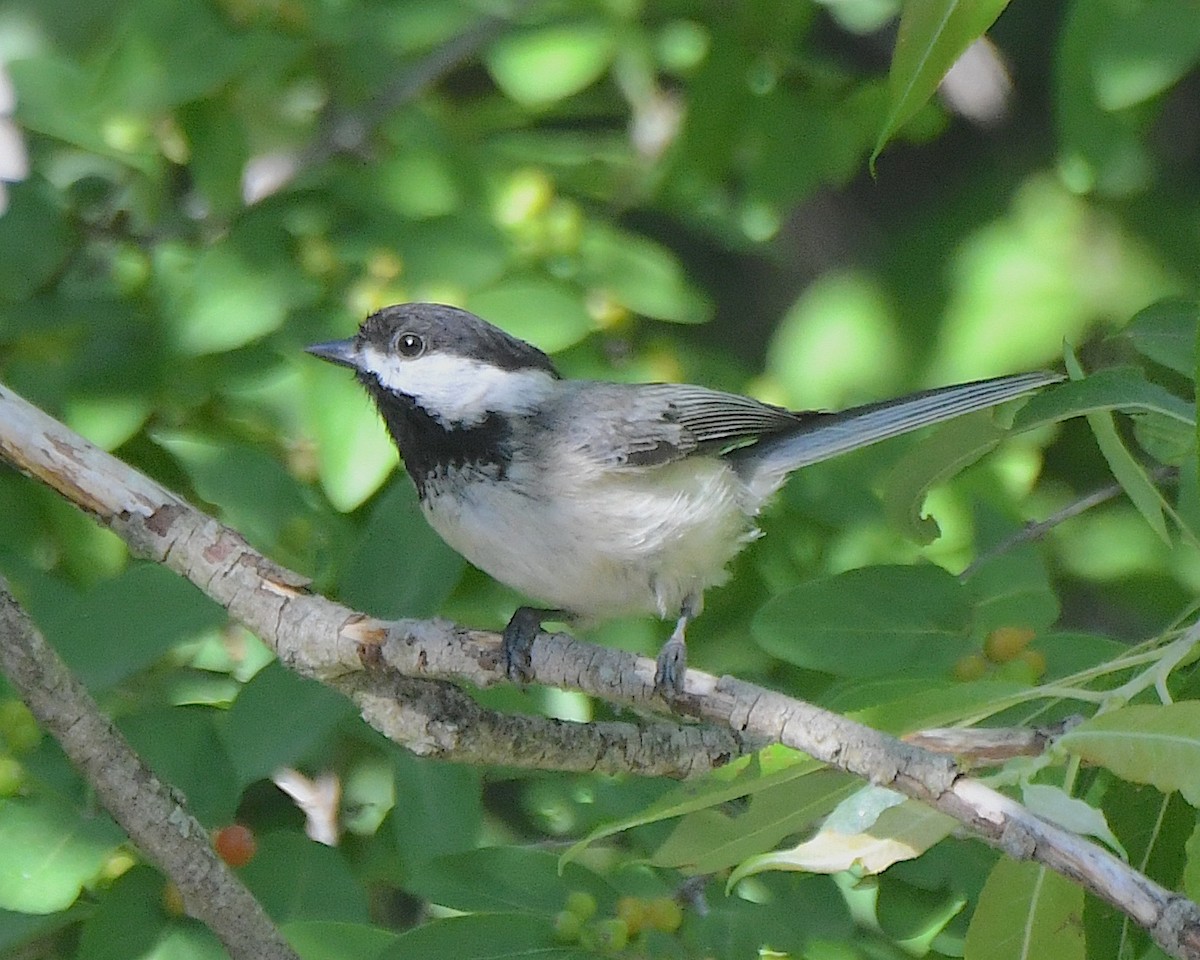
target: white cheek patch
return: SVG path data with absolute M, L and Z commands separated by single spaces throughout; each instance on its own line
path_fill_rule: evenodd
M 393 391 L 413 397 L 426 412 L 445 423 L 477 423 L 485 419 L 488 413 L 523 414 L 540 404 L 555 384 L 555 379 L 549 372 L 534 369 L 506 370 L 474 358 L 435 353 L 409 359 L 386 353 L 369 345 L 362 348 L 359 358 L 361 368 L 375 375 L 381 385 Z

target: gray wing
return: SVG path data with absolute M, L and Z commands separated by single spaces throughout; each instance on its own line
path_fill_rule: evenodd
M 567 395 L 559 410 L 570 446 L 596 461 L 612 466 L 649 466 L 669 463 L 699 452 L 723 452 L 781 431 L 796 428 L 821 414 L 800 414 L 734 394 L 683 384 L 613 384 L 590 381 L 566 381 Z

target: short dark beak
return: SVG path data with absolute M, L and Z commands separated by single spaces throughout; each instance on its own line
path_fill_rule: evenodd
M 357 368 L 357 348 L 354 338 L 336 340 L 315 344 L 307 347 L 306 352 L 333 363 L 353 368 Z

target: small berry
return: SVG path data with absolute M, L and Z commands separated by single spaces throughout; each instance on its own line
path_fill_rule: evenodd
M 682 924 L 684 917 L 682 907 L 674 898 L 666 897 L 660 897 L 649 901 L 645 906 L 645 918 L 644 922 L 646 927 L 666 933 L 675 933 Z
M 578 914 L 568 910 L 562 910 L 555 915 L 554 922 L 554 936 L 557 941 L 563 943 L 575 943 L 579 941 L 585 922 Z
M 624 949 L 628 944 L 630 932 L 626 922 L 618 918 L 612 918 L 599 921 L 591 925 L 590 930 L 594 933 L 595 941 L 595 949 L 607 953 L 617 953 Z
M 1036 636 L 1035 631 L 1028 628 L 1007 626 L 994 629 L 985 638 L 983 647 L 985 656 L 994 663 L 1005 663 L 1019 656 Z
M 631 896 L 624 896 L 618 899 L 615 910 L 616 917 L 625 922 L 630 936 L 636 936 L 647 924 L 647 902 L 643 899 Z
M 988 671 L 989 665 L 986 659 L 980 653 L 974 652 L 964 656 L 957 661 L 953 668 L 953 675 L 956 680 L 967 682 L 978 680 L 985 676 Z
M 1021 652 L 1018 659 L 1028 666 L 1034 680 L 1039 680 L 1045 673 L 1047 666 L 1045 655 L 1039 650 L 1028 649 Z
M 566 901 L 565 909 L 579 917 L 584 921 L 591 919 L 597 913 L 597 903 L 595 897 L 585 891 L 576 890 L 570 892 Z
M 234 824 L 218 830 L 214 838 L 214 847 L 219 856 L 229 865 L 236 868 L 244 866 L 252 860 L 257 850 L 257 845 L 253 832 L 248 828 L 239 824 Z

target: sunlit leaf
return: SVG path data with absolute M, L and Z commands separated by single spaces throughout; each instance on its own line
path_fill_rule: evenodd
M 336 508 L 343 511 L 352 510 L 377 491 L 396 465 L 397 453 L 368 397 L 348 371 L 314 363 L 306 373 L 307 381 L 304 397 L 307 426 L 316 443 L 319 481 L 326 495 Z
M 94 881 L 113 849 L 124 840 L 123 835 L 107 818 L 81 815 L 49 797 L 35 799 L 13 798 L 0 800 L 0 874 L 0 909 L 41 914 L 63 910 L 75 901 L 83 886 Z
M 1059 746 L 1086 761 L 1106 767 L 1124 779 L 1152 785 L 1165 792 L 1178 789 L 1193 806 L 1200 805 L 1200 701 L 1185 701 L 1166 705 L 1131 705 L 1096 716 L 1071 729 L 1058 740 Z
M 1124 848 L 1109 827 L 1103 811 L 1078 798 L 1072 797 L 1058 787 L 1047 784 L 1025 784 L 1022 789 L 1023 802 L 1032 812 L 1045 819 L 1077 834 L 1096 837 L 1122 856 L 1127 858 Z
M 688 815 L 676 827 L 668 838 L 654 853 L 650 862 L 657 866 L 682 869 L 691 874 L 709 874 L 724 870 L 773 847 L 789 835 L 800 832 L 861 786 L 857 779 L 837 771 L 821 770 L 810 775 L 753 793 L 745 810 L 733 816 L 718 809 L 710 808 Z
M 1195 425 L 1195 406 L 1155 383 L 1148 381 L 1135 368 L 1123 367 L 1102 370 L 1089 374 L 1086 378 L 1063 383 L 1033 396 L 1014 417 L 1013 429 L 1026 429 L 1100 411 L 1149 412 L 1158 413 L 1188 425 Z
M 689 280 L 675 255 L 650 239 L 594 223 L 585 232 L 581 240 L 581 281 L 589 287 L 609 294 L 619 303 L 633 311 L 660 320 L 693 323 L 707 320 L 711 311 L 709 303 Z
M 812 838 L 791 849 L 752 858 L 731 873 L 729 883 L 766 870 L 789 870 L 822 873 L 833 873 L 854 869 L 871 874 L 880 873 L 896 862 L 915 858 L 953 832 L 957 825 L 952 818 L 916 801 L 904 799 L 880 812 L 870 825 L 857 832 L 849 832 L 827 824 Z
M 485 61 L 498 86 L 515 101 L 529 107 L 542 107 L 582 90 L 598 79 L 607 67 L 615 50 L 616 38 L 611 28 L 601 23 L 582 22 L 575 24 L 561 24 L 520 32 L 510 32 L 492 46 L 485 56 Z

